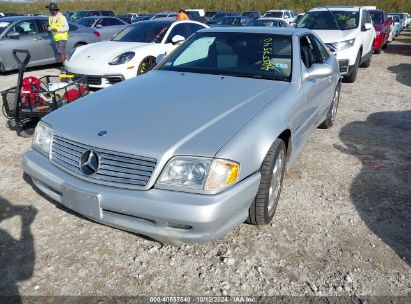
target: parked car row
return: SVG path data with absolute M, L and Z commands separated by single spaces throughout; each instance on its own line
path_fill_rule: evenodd
M 48 24 L 48 18 L 41 16 L 16 16 L 14 17 L 5 17 L 0 20 L 0 72 L 14 70 L 18 68 L 17 63 L 12 55 L 12 49 L 21 49 L 30 51 L 31 58 L 29 66 L 37 66 L 61 62 L 56 49 L 54 40 L 50 32 L 44 29 L 44 25 Z M 79 24 L 74 24 L 70 22 L 69 25 L 70 33 L 66 48 L 69 52 L 73 52 L 78 47 L 88 44 L 95 43 L 101 41 L 100 33 L 94 29 L 83 26 Z

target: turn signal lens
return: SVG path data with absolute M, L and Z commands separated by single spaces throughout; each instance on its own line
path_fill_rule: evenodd
M 212 191 L 219 191 L 235 182 L 238 178 L 239 174 L 239 165 L 236 163 L 227 160 L 215 159 L 212 163 L 205 187 L 205 190 Z

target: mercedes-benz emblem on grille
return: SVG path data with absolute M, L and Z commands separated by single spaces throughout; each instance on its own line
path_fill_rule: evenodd
M 87 175 L 91 175 L 97 172 L 99 167 L 99 158 L 96 152 L 92 150 L 88 150 L 83 153 L 80 160 L 80 169 L 83 174 Z

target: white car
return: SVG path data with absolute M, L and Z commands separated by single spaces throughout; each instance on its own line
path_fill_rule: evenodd
M 369 67 L 372 58 L 374 41 L 376 37 L 376 33 L 372 23 L 371 16 L 366 8 L 357 6 L 334 6 L 332 7 L 323 7 L 315 8 L 307 12 L 295 26 L 299 28 L 308 28 L 314 31 L 326 44 L 332 53 L 336 55 L 339 65 L 340 73 L 344 76 L 343 81 L 351 83 L 356 80 L 359 67 Z
M 294 21 L 294 17 L 295 17 L 293 12 L 289 10 L 270 10 L 266 12 L 265 12 L 263 16 L 263 18 L 279 18 L 285 20 L 288 24 L 292 25 Z
M 90 87 L 99 88 L 103 88 L 144 73 L 152 69 L 156 64 L 156 57 L 163 54 L 167 54 L 174 50 L 180 43 L 197 31 L 209 27 L 196 21 L 189 21 L 165 20 L 159 19 L 139 22 L 129 26 L 115 36 L 112 40 L 78 47 L 69 60 L 65 62 L 65 67 L 68 72 L 79 75 L 87 75 Z

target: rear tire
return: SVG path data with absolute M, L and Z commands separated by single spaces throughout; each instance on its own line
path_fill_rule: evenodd
M 335 121 L 338 109 L 340 97 L 341 84 L 339 82 L 336 88 L 332 103 L 331 104 L 328 111 L 327 112 L 327 116 L 325 120 L 320 124 L 319 128 L 322 129 L 327 129 L 332 127 Z
M 361 55 L 361 49 L 357 55 L 356 61 L 353 69 L 350 75 L 346 76 L 343 77 L 343 82 L 348 83 L 354 83 L 357 77 L 358 73 L 359 66 Z
M 261 165 L 261 179 L 259 188 L 255 198 L 249 209 L 249 216 L 247 220 L 248 223 L 259 225 L 264 225 L 270 223 L 275 213 L 281 192 L 286 161 L 286 147 L 284 141 L 278 138 L 277 138 L 270 148 Z
M 71 54 L 73 54 L 78 47 L 83 46 L 88 44 L 86 43 L 84 43 L 80 42 L 76 44 L 72 47 L 72 51 Z

